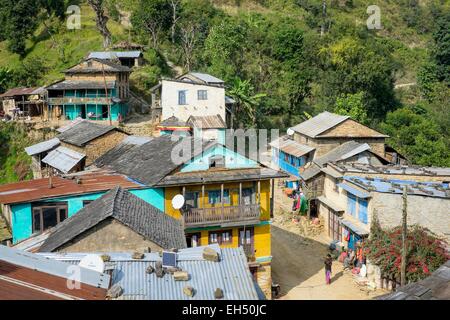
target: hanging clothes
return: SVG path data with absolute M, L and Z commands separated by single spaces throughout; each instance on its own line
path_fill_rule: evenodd
M 308 210 L 308 201 L 305 195 L 302 192 L 302 195 L 300 201 L 301 202 L 300 207 L 300 212 L 302 213 L 306 213 Z

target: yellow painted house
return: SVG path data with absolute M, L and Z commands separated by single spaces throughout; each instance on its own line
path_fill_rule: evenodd
M 160 181 L 157 187 L 163 187 L 165 196 L 165 212 L 176 218 L 183 219 L 188 246 L 196 246 L 217 243 L 224 247 L 237 247 L 242 246 L 248 258 L 250 269 L 267 298 L 271 298 L 271 231 L 270 222 L 273 203 L 272 183 L 275 178 L 286 177 L 283 173 L 273 170 L 228 149 L 221 145 L 216 145 L 186 163 Z M 173 208 L 172 199 L 179 194 L 183 195 L 185 199 L 185 206 L 179 210 Z

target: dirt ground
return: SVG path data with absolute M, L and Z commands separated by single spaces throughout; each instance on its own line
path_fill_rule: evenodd
M 289 210 L 293 201 L 283 194 L 280 187 L 276 186 L 276 199 L 275 215 L 272 226 L 272 281 L 280 285 L 281 291 L 279 299 L 284 300 L 315 300 L 319 299 L 330 300 L 358 300 L 371 299 L 386 292 L 381 290 L 375 291 L 370 291 L 365 287 L 358 284 L 356 278 L 348 271 L 343 271 L 343 265 L 337 261 L 333 261 L 332 274 L 332 281 L 330 285 L 325 284 L 324 258 L 328 252 L 328 244 L 330 240 L 323 233 L 312 235 L 304 226 L 309 224 L 304 217 L 303 223 L 292 223 L 292 216 Z

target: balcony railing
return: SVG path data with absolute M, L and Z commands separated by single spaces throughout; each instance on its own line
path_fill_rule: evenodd
M 73 104 L 84 104 L 88 103 L 103 104 L 107 104 L 111 102 L 111 98 L 106 97 L 102 97 L 98 96 L 100 97 L 69 97 L 53 98 L 49 98 L 48 101 L 49 105 L 54 105 Z
M 259 220 L 260 216 L 260 205 L 256 204 L 251 205 L 231 206 L 204 208 L 191 208 L 186 210 L 183 215 L 184 217 L 184 222 L 186 227 L 211 225 L 215 225 L 230 222 L 235 222 Z

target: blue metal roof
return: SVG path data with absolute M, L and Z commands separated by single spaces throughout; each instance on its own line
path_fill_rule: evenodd
M 146 269 L 150 266 L 155 267 L 156 261 L 162 261 L 158 253 L 146 253 L 142 260 L 133 260 L 130 253 L 107 253 L 110 257 L 110 264 L 114 269 L 112 276 L 112 285 L 117 284 L 121 286 L 124 292 L 120 299 L 131 300 L 214 300 L 214 292 L 216 288 L 222 288 L 225 300 L 255 300 L 259 298 L 247 263 L 247 259 L 242 248 L 226 248 L 222 249 L 217 245 L 210 246 L 220 254 L 220 262 L 205 261 L 201 255 L 205 247 L 181 249 L 177 255 L 177 266 L 189 273 L 190 279 L 186 281 L 175 281 L 172 275 L 167 274 L 162 278 L 156 277 L 155 273 L 147 274 Z M 74 264 L 78 263 L 85 253 L 53 254 L 44 254 L 50 258 Z M 182 288 L 188 285 L 195 289 L 195 294 L 192 298 L 185 295 Z
M 343 179 L 368 191 L 396 194 L 402 194 L 405 184 L 408 188 L 408 195 L 416 195 L 432 197 L 446 198 L 450 198 L 450 191 L 448 183 L 426 182 L 422 182 L 410 180 L 394 180 L 396 179 L 389 180 L 378 178 L 369 179 L 357 176 L 344 176 Z
M 350 193 L 360 198 L 367 198 L 371 197 L 370 193 L 369 193 L 362 191 L 359 190 L 345 183 L 339 183 L 338 186 Z

